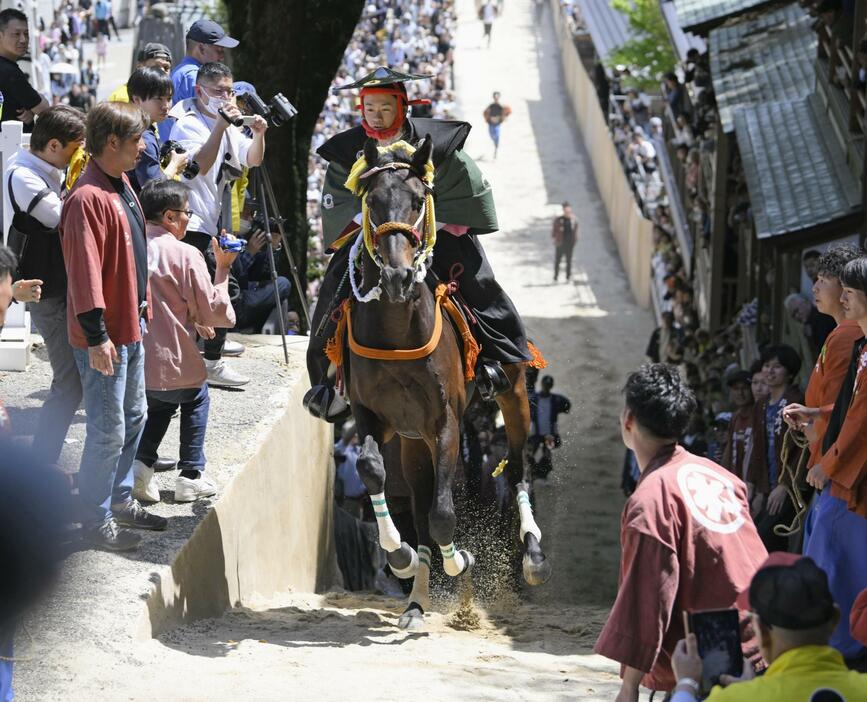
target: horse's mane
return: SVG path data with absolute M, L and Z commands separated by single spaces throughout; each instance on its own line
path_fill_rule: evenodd
M 370 189 L 370 176 L 364 178 L 360 176 L 372 167 L 366 161 L 362 155 L 351 170 L 346 186 L 351 189 L 355 188 L 357 196 L 364 195 Z M 392 163 L 398 162 L 411 164 L 413 159 L 413 152 L 409 149 L 404 147 L 404 143 L 398 142 L 391 148 L 380 149 L 376 165 L 382 166 Z M 425 175 L 414 168 L 410 171 L 422 180 Z M 363 159 L 365 164 L 360 165 Z

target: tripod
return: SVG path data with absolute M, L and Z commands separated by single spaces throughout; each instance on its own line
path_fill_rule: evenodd
M 284 355 L 284 359 L 288 365 L 288 353 L 286 341 L 286 324 L 283 313 L 283 307 L 277 283 L 277 267 L 272 243 L 271 222 L 276 224 L 293 278 L 293 285 L 299 296 L 304 317 L 309 329 L 310 321 L 307 300 L 289 244 L 283 224 L 284 220 L 279 214 L 273 189 L 265 164 L 250 169 L 250 189 L 256 199 L 258 212 L 262 215 L 263 231 L 267 241 L 266 248 L 268 253 L 271 272 L 271 281 L 274 288 L 275 301 Z

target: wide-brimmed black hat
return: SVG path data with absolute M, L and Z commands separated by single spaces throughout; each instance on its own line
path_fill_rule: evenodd
M 336 93 L 347 90 L 361 89 L 367 87 L 377 87 L 404 83 L 419 80 L 427 80 L 433 77 L 429 75 L 413 74 L 402 73 L 387 67 L 382 66 L 375 69 L 374 71 L 352 83 L 336 87 L 332 89 L 332 93 Z

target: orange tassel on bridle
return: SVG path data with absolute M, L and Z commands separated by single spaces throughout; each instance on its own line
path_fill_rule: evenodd
M 347 311 L 351 301 L 347 298 L 335 312 L 332 318 L 337 324 L 334 335 L 327 341 L 325 352 L 327 357 L 338 369 L 342 368 L 343 361 L 345 332 L 347 323 Z

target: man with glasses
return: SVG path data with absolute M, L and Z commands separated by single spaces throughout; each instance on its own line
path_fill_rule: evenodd
M 125 173 L 134 167 L 144 146 L 142 136 L 150 120 L 135 104 L 103 102 L 89 112 L 86 129 L 86 142 L 91 158 L 64 202 L 60 224 L 62 247 L 68 278 L 68 337 L 81 379 L 86 415 L 86 436 L 79 474 L 79 489 L 84 536 L 97 546 L 118 552 L 138 548 L 140 537 L 124 527 L 153 530 L 165 530 L 167 519 L 146 512 L 131 495 L 133 483 L 132 465 L 145 422 L 146 408 L 142 333 L 150 316 L 147 249 L 144 213 Z
M 242 115 L 236 104 L 232 73 L 225 64 L 214 62 L 204 64 L 197 72 L 195 90 L 196 96 L 178 103 L 169 114 L 177 120 L 171 131 L 170 139 L 179 142 L 200 166 L 199 174 L 188 182 L 190 187 L 189 207 L 193 212 L 184 241 L 199 249 L 205 256 L 213 276 L 216 268 L 211 249 L 211 239 L 231 225 L 231 184 L 242 175 L 242 168 L 261 165 L 264 157 L 267 122 L 257 115 L 249 127 L 252 137 L 247 136 L 243 130 L 230 123 Z M 215 338 L 205 341 L 204 352 L 209 384 L 219 387 L 237 387 L 250 381 L 225 365 L 222 359 L 226 330 L 217 328 Z
M 145 372 L 148 408 L 148 416 L 133 468 L 135 479 L 132 496 L 143 502 L 159 502 L 160 495 L 155 482 L 153 465 L 157 459 L 157 451 L 174 414 L 180 409 L 180 458 L 174 492 L 175 502 L 188 502 L 215 495 L 217 486 L 205 475 L 204 441 L 208 419 L 209 399 L 206 369 L 197 348 L 195 338 L 197 332 L 206 338 L 214 335 L 213 326 L 232 327 L 236 321 L 228 290 L 229 271 L 238 253 L 222 251 L 214 238 L 210 241 L 216 266 L 213 285 L 204 257 L 192 247 L 181 244 L 193 213 L 188 204 L 189 188 L 176 180 L 153 180 L 141 191 L 141 202 L 147 222 L 148 248 L 156 262 L 150 276 L 153 304 L 161 313 L 155 316 L 144 337 L 146 355 Z

